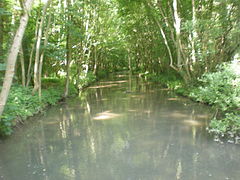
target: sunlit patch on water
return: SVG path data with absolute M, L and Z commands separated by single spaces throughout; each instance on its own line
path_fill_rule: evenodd
M 184 120 L 184 122 L 183 120 L 184 124 L 191 126 L 203 126 L 204 124 L 204 122 L 202 122 L 194 120 Z
M 132 95 L 131 98 L 137 98 L 142 99 L 140 98 L 145 98 L 145 96 L 143 95 Z
M 88 88 L 91 89 L 95 89 L 104 88 L 108 88 L 120 85 L 118 84 L 110 84 L 108 85 L 102 85 L 92 86 Z
M 96 114 L 95 118 L 94 116 L 93 119 L 94 120 L 108 120 L 116 118 L 121 116 L 121 114 L 112 113 L 111 111 L 106 111 Z
M 177 98 L 168 98 L 168 101 L 179 101 L 181 99 Z
M 153 112 L 150 110 L 145 110 L 144 113 L 145 113 L 149 114 Z
M 207 114 L 204 115 L 204 114 L 200 115 L 197 115 L 197 118 L 200 119 L 208 119 L 209 117 L 209 115 Z
M 48 125 L 52 125 L 59 124 L 59 121 L 51 121 L 49 122 L 44 122 L 44 124 Z
M 108 101 L 110 99 L 106 98 L 102 98 L 102 99 L 96 101 Z
M 153 112 L 150 110 L 139 110 L 133 109 L 129 109 L 128 112 L 133 112 L 144 113 L 149 114 Z
M 169 117 L 178 118 L 184 118 L 189 117 L 189 114 L 182 113 L 178 112 L 173 112 L 172 114 L 168 114 Z
M 116 77 L 128 77 L 128 75 L 116 75 Z
M 133 109 L 129 109 L 128 112 L 137 112 L 137 110 Z
M 129 82 L 126 80 L 121 80 L 119 81 L 105 81 L 99 83 L 101 84 L 119 84 Z
M 169 91 L 169 89 L 167 88 L 160 88 L 161 91 Z

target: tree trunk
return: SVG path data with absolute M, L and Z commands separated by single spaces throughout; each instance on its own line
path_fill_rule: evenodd
M 34 50 L 35 42 L 36 38 L 37 40 L 38 30 L 38 20 L 36 23 L 35 36 L 34 41 L 32 45 L 30 55 L 28 67 L 27 78 L 26 86 L 28 87 L 31 79 L 31 75 L 32 63 Z
M 167 50 L 170 60 L 170 67 L 177 71 L 178 71 L 178 68 L 174 66 L 173 55 L 172 51 L 171 50 L 170 45 L 169 45 L 167 37 L 165 33 L 161 24 L 158 19 L 156 19 L 153 15 L 153 18 L 157 25 L 160 31 L 162 37 L 164 41 L 165 47 L 166 45 Z M 161 4 L 159 4 L 160 2 L 159 0 L 158 4 L 160 11 L 161 12 L 164 19 L 165 19 L 165 23 L 169 26 L 170 26 L 163 13 L 163 10 L 161 8 Z M 150 3 L 146 4 L 152 8 L 154 8 L 152 4 Z M 176 44 L 173 34 L 172 36 L 172 40 L 174 43 L 175 44 Z
M 2 16 L 0 16 L 0 63 L 3 63 L 3 49 L 4 35 L 4 29 L 3 22 L 4 20 Z M 3 8 L 4 5 L 2 0 L 0 2 L 0 8 Z
M 94 47 L 94 63 L 93 74 L 96 75 L 97 73 L 98 64 L 97 53 L 97 44 L 95 44 Z
M 67 56 L 66 62 L 67 60 L 66 65 L 66 81 L 64 95 L 65 99 L 69 94 L 69 90 L 70 76 L 70 64 L 72 60 L 72 53 L 71 36 L 71 32 L 70 27 L 68 24 L 66 28 L 67 30 L 66 47 L 67 53 L 66 58 Z M 72 18 L 69 12 L 69 8 L 71 7 L 71 2 L 70 0 L 66 0 L 67 6 L 68 10 L 67 8 L 68 13 L 67 17 L 67 21 L 71 21 Z
M 197 37 L 196 26 L 196 11 L 195 4 L 195 0 L 192 0 L 192 15 L 193 29 L 191 41 L 192 51 L 191 55 L 192 59 L 192 63 L 195 64 L 196 62 L 196 55 L 195 46 L 195 42 Z
M 24 58 L 24 54 L 22 44 L 20 48 L 20 54 L 19 52 L 20 58 L 21 67 L 22 81 L 22 86 L 25 87 L 26 83 L 25 73 L 25 69 Z
M 180 50 L 181 46 L 180 38 L 181 28 L 180 30 L 181 26 L 181 20 L 178 14 L 178 7 L 177 0 L 173 0 L 173 4 L 174 16 L 174 25 L 176 33 L 176 44 L 177 58 L 177 62 L 178 68 L 182 69 L 181 68 L 182 64 L 181 49 Z
M 30 11 L 34 0 L 27 0 L 25 4 L 25 8 L 27 8 L 23 10 L 23 13 L 20 19 L 20 24 L 13 40 L 13 43 L 10 50 L 7 60 L 7 65 L 4 80 L 2 90 L 0 96 L 0 119 L 3 112 L 8 97 L 15 71 L 15 68 L 18 52 L 21 45 L 23 36 L 28 22 L 29 16 L 29 11 Z
M 40 50 L 42 35 L 43 27 L 46 14 L 47 10 L 48 7 L 51 1 L 52 0 L 48 0 L 45 4 L 43 8 L 42 14 L 38 30 L 38 34 L 37 38 L 36 49 L 35 61 L 34 68 L 34 87 L 32 92 L 33 94 L 38 90 L 39 86 L 39 80 L 38 76 L 39 72 L 38 73 L 39 68 L 40 54 Z
M 48 43 L 49 31 L 51 23 L 51 15 L 49 15 L 48 22 L 46 29 L 44 35 L 45 33 L 45 38 L 44 43 L 43 50 L 40 57 L 39 68 L 38 73 L 39 71 L 39 78 L 38 76 L 39 84 L 39 89 L 38 87 L 39 93 L 39 100 L 41 100 L 41 83 L 42 71 L 43 61 L 45 50 L 44 50 L 46 47 Z

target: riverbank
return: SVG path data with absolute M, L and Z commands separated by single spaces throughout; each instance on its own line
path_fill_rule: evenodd
M 30 117 L 42 112 L 46 110 L 49 105 L 51 106 L 56 104 L 62 100 L 63 100 L 63 96 L 65 88 L 65 79 L 51 78 L 46 78 L 42 80 L 42 95 L 40 100 L 37 92 L 32 96 L 32 91 L 33 87 L 24 87 L 16 84 L 12 86 L 8 99 L 4 112 L 1 118 L 0 125 L 0 136 L 7 136 L 11 135 L 14 131 L 14 129 L 17 125 L 22 124 Z M 82 78 L 77 87 L 70 83 L 69 88 L 69 97 L 78 95 L 78 88 L 81 90 L 96 81 L 96 77 L 90 76 L 92 77 L 87 76 L 84 78 Z
M 27 118 L 44 111 L 48 105 L 54 105 L 58 102 L 63 98 L 64 89 L 64 85 L 63 80 L 57 79 L 43 79 L 43 86 L 41 100 L 36 92 L 33 96 L 32 94 L 32 87 L 25 87 L 18 85 L 12 86 L 6 106 L 0 122 L 0 135 L 3 136 L 11 135 L 13 133 L 14 129 L 18 124 L 22 124 Z M 75 88 L 71 84 L 70 89 L 70 94 L 75 94 L 76 92 Z
M 227 63 L 222 64 L 217 67 L 216 72 L 209 73 L 205 73 L 202 77 L 198 79 L 198 86 L 194 87 L 188 87 L 182 90 L 183 93 L 195 101 L 210 105 L 214 108 L 216 112 L 213 117 L 208 127 L 208 131 L 216 136 L 216 141 L 227 138 L 228 141 L 232 143 L 240 143 L 240 66 L 239 62 Z M 176 92 L 181 92 L 179 90 Z
M 203 74 L 203 76 L 191 84 L 186 84 L 178 78 L 162 76 L 152 75 L 154 74 L 148 74 L 144 75 L 144 79 L 160 83 L 164 87 L 174 91 L 179 95 L 187 97 L 194 101 L 209 105 L 214 109 L 216 113 L 213 116 L 207 128 L 208 132 L 215 135 L 215 141 L 221 141 L 221 139 L 226 138 L 230 142 L 235 143 L 239 143 L 240 139 L 240 74 L 240 67 L 239 62 L 234 62 L 232 63 L 225 63 L 218 66 L 215 72 L 211 72 Z

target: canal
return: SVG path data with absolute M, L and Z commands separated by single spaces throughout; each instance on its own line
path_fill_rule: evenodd
M 240 149 L 239 145 L 215 142 L 213 138 L 206 131 L 206 127 L 213 113 L 210 107 L 195 103 L 185 98 L 180 97 L 156 84 L 143 82 L 139 78 L 122 75 L 118 75 L 106 81 L 101 81 L 88 88 L 78 97 L 70 98 L 66 101 L 50 108 L 44 113 L 31 118 L 23 127 L 17 129 L 13 136 L 0 141 L 0 179 L 7 180 L 113 180 L 172 180 L 176 179 L 191 180 L 236 180 L 240 179 Z

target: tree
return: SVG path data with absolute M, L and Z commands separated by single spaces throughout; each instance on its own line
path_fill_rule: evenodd
M 15 70 L 15 66 L 17 58 L 18 52 L 21 46 L 23 36 L 28 22 L 29 16 L 30 11 L 34 0 L 26 0 L 24 4 L 24 7 L 20 21 L 20 24 L 16 33 L 14 37 L 13 41 L 7 60 L 7 65 L 4 80 L 3 85 L 0 96 L 0 118 L 2 114 L 8 97 L 9 92 L 11 87 L 14 74 Z
M 33 92 L 32 91 L 33 95 L 40 87 L 39 80 L 40 82 L 39 75 L 39 71 L 40 55 L 40 49 L 42 37 L 44 24 L 45 19 L 47 11 L 47 10 L 52 0 L 47 0 L 47 1 L 43 7 L 42 14 L 40 19 L 40 23 L 38 27 L 38 32 L 36 46 L 35 65 L 34 63 L 34 85 Z

